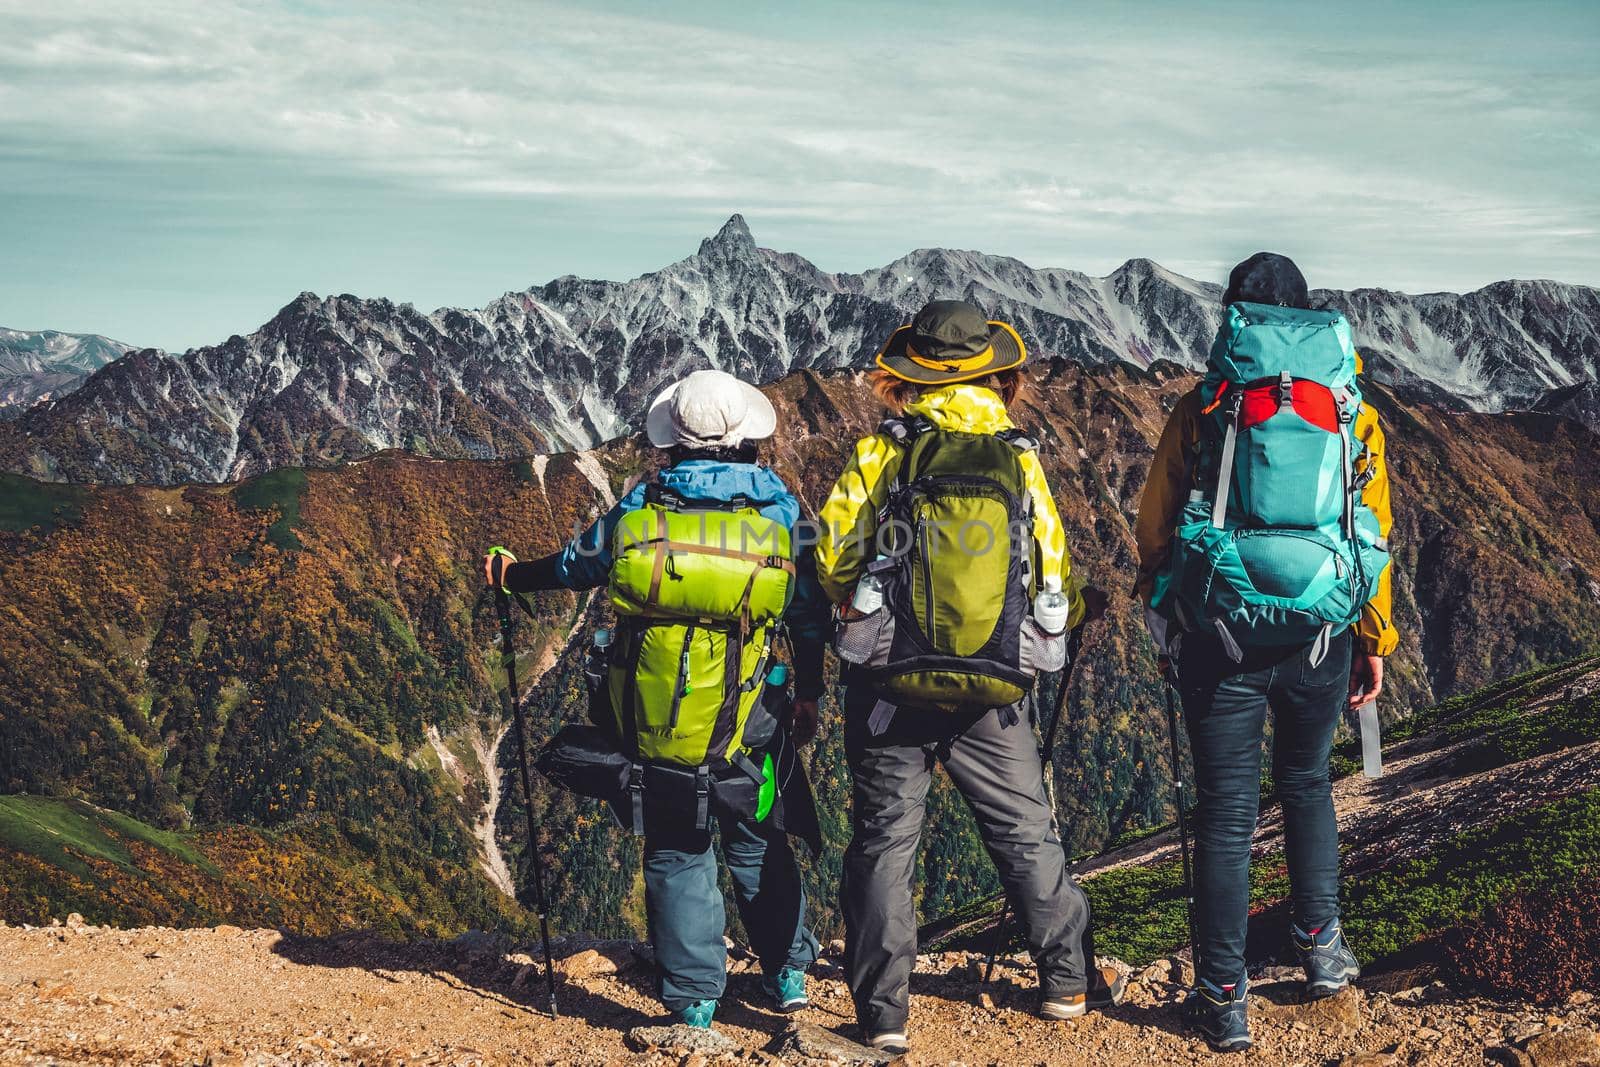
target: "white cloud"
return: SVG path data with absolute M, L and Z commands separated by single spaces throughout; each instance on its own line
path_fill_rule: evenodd
M 1096 236 L 1134 256 L 1171 248 L 1174 258 L 1210 263 L 1207 230 L 1255 227 L 1323 237 L 1346 258 L 1361 245 L 1398 262 L 1386 277 L 1421 272 L 1452 236 L 1485 248 L 1535 234 L 1576 254 L 1600 223 L 1600 209 L 1570 160 L 1593 156 L 1600 137 L 1594 71 L 1548 71 L 1534 87 L 1518 69 L 1398 47 L 1373 30 L 1329 28 L 1323 40 L 1235 33 L 1220 21 L 1198 38 L 1170 21 L 1177 8 L 1089 22 L 996 12 L 954 44 L 949 25 L 859 26 L 847 8 L 829 35 L 711 28 L 656 17 L 595 14 L 548 6 L 386 6 L 335 16 L 301 5 L 156 0 L 117 7 L 65 0 L 49 6 L 0 2 L 0 156 L 118 164 L 219 155 L 303 164 L 324 173 L 376 178 L 437 195 L 728 206 L 839 228 L 898 216 L 901 227 L 966 219 L 1010 249 L 1030 253 L 1056 235 Z M 45 192 L 59 177 L 43 164 L 25 170 Z M 921 244 L 950 239 L 931 228 Z

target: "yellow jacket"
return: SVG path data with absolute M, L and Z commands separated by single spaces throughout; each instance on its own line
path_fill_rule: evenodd
M 1166 565 L 1172 539 L 1192 483 L 1191 461 L 1201 437 L 1201 398 L 1197 389 L 1181 397 L 1163 431 L 1142 497 L 1135 530 L 1140 562 L 1138 592 L 1148 605 L 1155 575 Z M 1375 410 L 1363 403 L 1353 426 L 1355 437 L 1366 445 L 1355 469 L 1358 476 L 1370 469 L 1373 474 L 1363 490 L 1361 497 L 1377 518 L 1382 537 L 1388 538 L 1393 524 L 1384 437 Z M 1376 590 L 1354 628 L 1365 653 L 1385 656 L 1395 651 L 1399 638 L 1392 619 L 1392 564 L 1382 572 Z
M 816 553 L 818 577 L 827 596 L 836 603 L 847 599 L 867 562 L 866 553 L 876 537 L 879 512 L 884 505 L 904 453 L 887 434 L 880 433 L 858 440 L 851 458 L 820 511 L 821 531 Z M 1074 627 L 1084 618 L 1085 606 L 1077 583 L 1073 579 L 1064 528 L 1036 454 L 1028 450 L 1018 454 L 1033 506 L 1032 530 L 1036 546 L 1038 574 L 1058 573 L 1072 602 L 1069 625 Z M 993 390 L 969 384 L 954 384 L 927 390 L 905 408 L 905 414 L 924 416 L 940 429 L 973 433 L 995 433 L 1015 427 L 1001 399 Z

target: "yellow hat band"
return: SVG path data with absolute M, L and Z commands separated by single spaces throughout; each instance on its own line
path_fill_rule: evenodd
M 934 359 L 922 356 L 908 341 L 905 348 L 906 354 L 911 361 L 927 369 L 936 371 L 963 372 L 975 370 L 992 361 L 994 357 L 993 346 L 987 346 L 975 355 L 958 359 Z

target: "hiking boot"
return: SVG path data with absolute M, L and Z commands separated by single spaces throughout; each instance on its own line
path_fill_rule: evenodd
M 679 1022 L 692 1028 L 709 1030 L 712 1026 L 712 1021 L 717 1005 L 717 1000 L 706 999 L 691 1004 L 676 1013 Z
M 1087 996 L 1087 1007 L 1091 1010 L 1101 1010 L 1121 1004 L 1127 987 L 1127 977 L 1110 967 L 1100 967 L 1091 977 L 1091 984 Z
M 1248 1025 L 1247 1010 L 1248 981 L 1242 978 L 1236 984 L 1220 987 L 1203 979 L 1190 993 L 1184 1004 L 1184 1013 L 1190 1026 L 1199 1031 L 1213 1050 L 1219 1052 L 1233 1052 L 1248 1050 L 1253 1044 Z
M 1098 968 L 1091 978 L 1091 987 L 1087 993 L 1072 994 L 1050 997 L 1042 997 L 1037 1013 L 1042 1019 L 1065 1020 L 1083 1016 L 1090 1010 L 1101 1010 L 1121 1003 L 1126 987 L 1126 978 L 1111 967 Z
M 1314 1000 L 1336 995 L 1360 975 L 1360 968 L 1343 935 L 1340 921 L 1336 918 L 1326 924 L 1308 932 L 1295 925 L 1291 927 L 1292 938 L 1305 970 L 1307 995 Z
M 803 970 L 790 966 L 784 966 L 777 975 L 764 978 L 761 985 L 762 990 L 767 997 L 771 999 L 775 1008 L 779 1013 L 788 1014 L 795 1013 L 809 1006 L 809 1001 L 806 990 L 806 976 Z
M 902 1056 L 909 1053 L 909 1046 L 906 1033 L 902 1031 L 889 1031 L 869 1035 L 867 1043 L 874 1049 L 895 1056 Z

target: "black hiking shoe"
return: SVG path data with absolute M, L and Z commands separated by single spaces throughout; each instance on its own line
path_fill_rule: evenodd
M 1245 1051 L 1252 1047 L 1247 1015 L 1248 980 L 1243 978 L 1232 986 L 1220 987 L 1202 979 L 1190 993 L 1184 1004 L 1184 1013 L 1190 1026 L 1199 1031 L 1213 1051 L 1226 1053 Z
M 1292 927 L 1292 938 L 1305 970 L 1307 995 L 1312 1000 L 1336 995 L 1360 975 L 1360 968 L 1343 935 L 1340 921 L 1336 919 L 1308 933 L 1296 925 Z
M 869 1034 L 867 1042 L 870 1047 L 878 1051 L 894 1056 L 903 1056 L 909 1054 L 909 1043 L 905 1031 L 887 1031 Z

